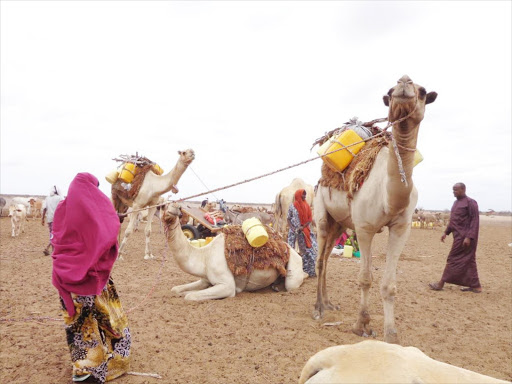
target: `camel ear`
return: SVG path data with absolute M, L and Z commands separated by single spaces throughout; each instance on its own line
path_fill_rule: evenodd
M 384 104 L 389 107 L 389 101 L 390 99 L 388 95 L 384 95 L 383 98 Z
M 436 99 L 438 94 L 435 92 L 429 92 L 427 95 L 426 100 L 426 104 L 428 104 L 433 103 Z
M 183 153 L 183 151 L 178 151 L 178 154 L 181 156 Z

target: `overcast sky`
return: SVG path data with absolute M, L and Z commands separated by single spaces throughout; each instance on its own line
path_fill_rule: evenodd
M 111 159 L 137 152 L 158 163 L 167 172 L 177 163 L 177 150 L 194 149 L 197 157 L 178 184 L 180 191 L 174 198 L 183 198 L 256 177 L 316 157 L 316 148 L 309 150 L 316 139 L 355 116 L 365 122 L 388 115 L 381 98 L 405 73 L 428 90 L 439 93 L 436 102 L 427 106 L 417 144 L 425 160 L 414 168 L 413 180 L 419 192 L 418 206 L 427 209 L 449 209 L 453 203 L 452 184 L 461 181 L 467 185 L 467 194 L 478 201 L 480 210 L 512 211 L 511 36 L 511 1 L 360 1 L 356 2 L 262 1 L 189 1 L 90 1 L 1 1 L 1 161 L 0 194 L 46 195 L 55 183 L 65 192 L 76 173 L 87 171 L 99 177 L 102 191 L 110 196 L 110 185 L 103 177 L 119 164 Z M 321 159 L 205 197 L 235 202 L 272 203 L 276 194 L 298 176 L 314 186 L 320 177 Z

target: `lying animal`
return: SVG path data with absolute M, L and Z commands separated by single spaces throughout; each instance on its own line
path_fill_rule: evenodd
M 198 281 L 191 283 L 173 287 L 171 291 L 184 296 L 185 300 L 205 300 L 232 297 L 243 291 L 253 291 L 270 286 L 275 283 L 280 274 L 276 268 L 258 269 L 254 267 L 248 275 L 235 276 L 230 269 L 225 254 L 225 241 L 226 237 L 224 233 L 220 233 L 206 246 L 199 248 L 192 246 L 182 231 L 180 223 L 181 209 L 178 204 L 173 203 L 164 208 L 163 219 L 165 224 L 169 248 L 179 266 L 183 271 L 200 278 Z M 299 288 L 302 284 L 306 274 L 302 271 L 302 258 L 285 243 L 290 253 L 286 267 L 285 288 L 289 291 Z
M 456 383 L 460 384 L 469 383 L 507 383 L 507 382 L 432 359 L 415 347 L 403 347 L 399 345 L 373 340 L 367 340 L 351 345 L 344 345 L 327 348 L 317 353 L 309 359 L 303 369 L 298 384 L 326 384 L 391 383 L 414 384 L 429 383 Z

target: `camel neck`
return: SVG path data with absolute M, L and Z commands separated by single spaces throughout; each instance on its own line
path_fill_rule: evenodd
M 418 130 L 419 126 L 411 126 L 409 119 L 399 123 L 397 127 L 393 127 L 393 136 L 396 141 L 398 155 L 401 161 L 402 167 L 407 183 L 403 182 L 397 154 L 392 143 L 389 146 L 389 157 L 387 167 L 388 178 L 386 187 L 388 196 L 388 205 L 391 212 L 396 213 L 406 208 L 409 204 L 410 194 L 413 187 L 412 175 L 414 164 L 414 151 L 416 147 Z
M 189 241 L 182 231 L 180 223 L 176 221 L 172 223 L 168 226 L 167 241 L 169 248 L 180 268 L 187 273 L 200 277 L 206 277 L 205 263 L 204 260 L 206 256 L 205 248 L 197 248 L 191 245 Z
M 166 174 L 159 176 L 155 174 L 150 172 L 147 176 L 151 175 L 150 178 L 152 183 L 153 195 L 155 196 L 159 196 L 168 192 L 175 186 L 179 183 L 178 182 L 188 166 L 188 164 L 184 164 L 182 161 L 178 161 L 178 163 L 173 167 L 171 171 Z

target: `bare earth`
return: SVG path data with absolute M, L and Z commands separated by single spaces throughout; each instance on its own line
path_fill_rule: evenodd
M 155 383 L 237 383 L 241 384 L 296 383 L 307 359 L 319 350 L 335 345 L 356 343 L 363 340 L 349 331 L 358 311 L 359 291 L 357 281 L 359 259 L 330 258 L 328 274 L 328 284 L 331 301 L 342 306 L 342 311 L 329 313 L 322 321 L 313 321 L 311 314 L 316 297 L 316 280 L 308 279 L 296 293 L 277 292 L 267 289 L 254 293 L 242 293 L 234 298 L 204 302 L 186 302 L 170 293 L 171 287 L 196 279 L 180 270 L 166 248 L 164 237 L 156 220 L 153 224 L 153 252 L 159 258 L 144 262 L 143 232 L 137 232 L 130 238 L 127 258 L 116 263 L 112 274 L 122 302 L 128 314 L 133 338 L 131 371 L 160 374 L 162 379 L 129 375 L 118 378 L 113 382 L 128 384 Z M 484 293 L 461 292 L 457 286 L 447 284 L 442 292 L 429 291 L 427 284 L 441 276 L 452 241 L 451 236 L 445 244 L 440 242 L 441 230 L 413 229 L 398 266 L 398 291 L 395 312 L 402 345 L 416 347 L 435 359 L 501 379 L 512 381 L 512 247 L 512 225 L 509 217 L 482 217 L 477 263 Z M 26 232 L 16 239 L 10 237 L 10 219 L 2 217 L 0 224 L 0 383 L 70 383 L 71 365 L 60 314 L 57 291 L 51 284 L 51 258 L 42 254 L 49 233 L 39 220 L 29 219 Z M 378 289 L 385 261 L 386 232 L 375 237 L 373 265 L 374 282 L 371 305 L 372 326 L 382 341 L 383 312 Z M 336 326 L 322 324 L 341 322 Z

